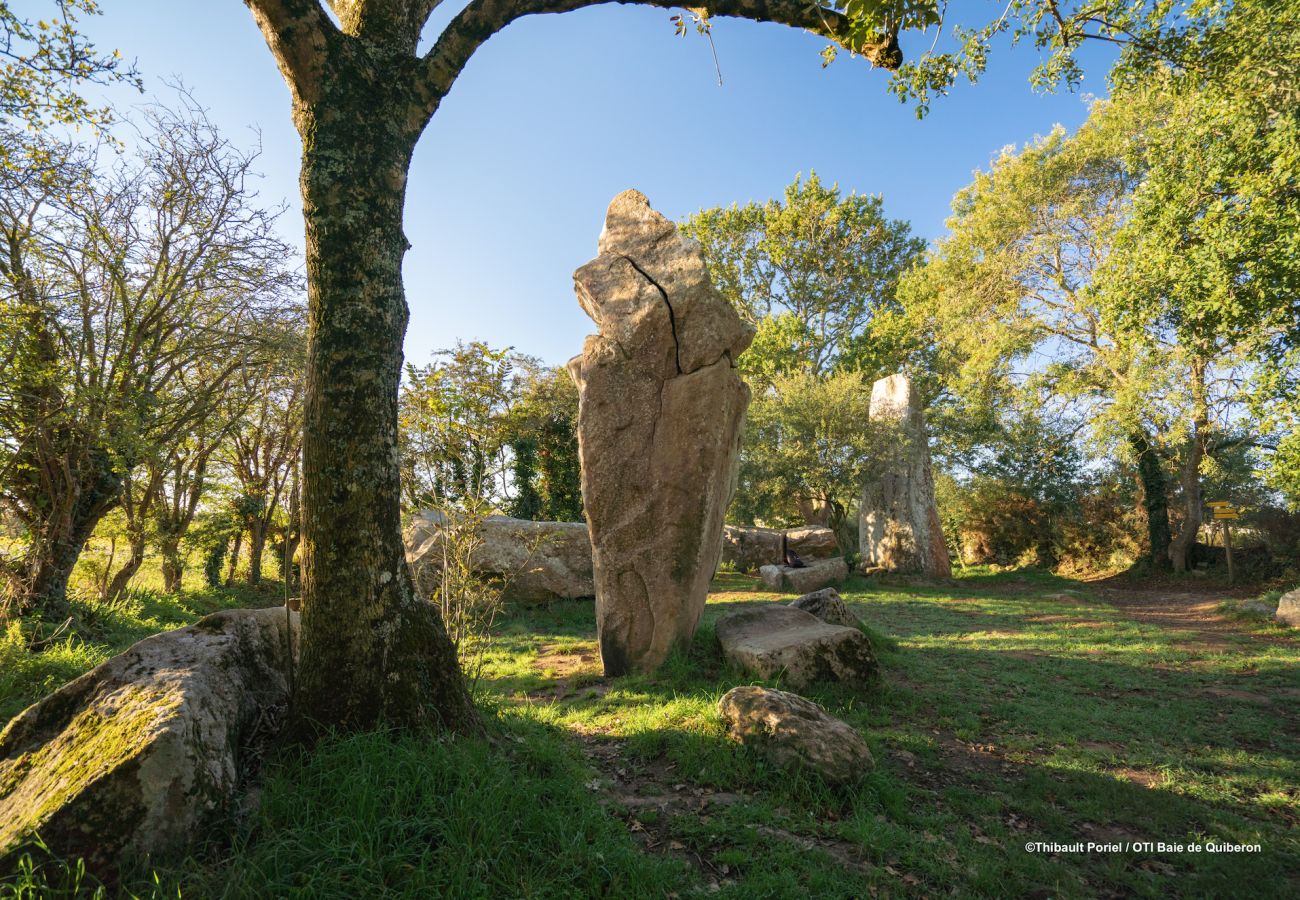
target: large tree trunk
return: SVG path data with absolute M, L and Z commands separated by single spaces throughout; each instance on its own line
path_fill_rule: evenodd
M 1130 433 L 1129 440 L 1137 459 L 1137 466 L 1147 521 L 1150 559 L 1153 569 L 1157 571 L 1169 570 L 1170 564 L 1169 549 L 1171 537 L 1168 513 L 1167 482 L 1161 459 L 1144 431 L 1136 429 Z
M 309 295 L 309 328 L 303 451 L 303 602 L 301 658 L 294 712 L 299 722 L 351 729 L 437 725 L 457 730 L 477 730 L 480 725 L 437 608 L 414 596 L 400 532 L 397 406 L 403 339 L 408 317 L 400 268 L 407 244 L 401 227 L 407 169 L 423 120 L 411 121 L 412 98 L 403 94 L 402 78 L 362 46 L 351 45 L 326 63 L 312 104 L 297 103 L 294 115 L 304 143 L 301 182 L 304 204 Z
M 1180 471 L 1184 513 L 1180 529 L 1170 545 L 1169 552 L 1172 568 L 1176 571 L 1187 571 L 1191 549 L 1196 540 L 1202 520 L 1202 503 L 1200 470 L 1205 454 L 1209 428 L 1208 400 L 1205 381 L 1205 362 L 1197 360 L 1191 368 L 1192 416 L 1191 428 Z
M 255 519 L 250 521 L 248 526 L 249 564 L 248 583 L 253 586 L 260 585 L 262 578 L 262 566 L 264 550 L 267 536 L 267 528 L 265 522 Z
M 19 591 L 17 605 L 19 612 L 28 612 L 39 609 L 50 615 L 63 615 L 67 610 L 67 595 L 69 580 L 85 542 L 93 531 L 94 525 L 80 527 L 74 526 L 57 535 L 41 539 L 39 545 L 30 551 L 25 562 L 25 586 Z
M 16 603 L 19 613 L 40 609 L 51 615 L 66 614 L 68 584 L 73 570 L 87 541 L 102 518 L 119 500 L 123 482 L 121 475 L 114 467 L 111 455 L 101 451 L 92 451 L 84 457 L 82 467 L 73 466 L 72 476 L 61 496 L 49 496 L 49 510 L 32 541 L 23 563 L 23 576 L 16 592 Z
M 179 548 L 179 537 L 163 536 L 159 538 L 159 548 L 162 559 L 161 565 L 164 591 L 170 594 L 178 592 L 181 588 L 184 570 L 184 559 Z

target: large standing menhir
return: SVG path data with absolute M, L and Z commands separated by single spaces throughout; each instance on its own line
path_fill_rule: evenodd
M 574 272 L 578 301 L 600 331 L 586 339 L 583 353 L 568 364 L 580 394 L 579 434 L 583 497 L 592 540 L 598 635 L 604 668 L 609 675 L 656 669 L 674 646 L 690 639 L 698 624 L 721 549 L 723 518 L 734 489 L 742 419 L 751 394 L 733 367 L 738 354 L 749 345 L 755 333 L 711 286 L 699 246 L 679 235 L 673 223 L 652 209 L 641 193 L 628 190 L 612 200 L 598 245 L 598 257 Z
M 931 462 L 920 399 L 907 375 L 896 374 L 874 382 L 870 405 L 871 421 L 895 422 L 899 426 L 900 453 L 879 477 L 864 485 L 859 514 L 860 553 L 863 568 L 919 573 L 935 577 L 951 577 L 951 563 L 936 507 Z

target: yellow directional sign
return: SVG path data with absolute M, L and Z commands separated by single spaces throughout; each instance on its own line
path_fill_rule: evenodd
M 1212 511 L 1214 520 L 1234 520 L 1240 517 L 1240 510 L 1232 505 L 1231 501 L 1208 501 L 1207 505 Z

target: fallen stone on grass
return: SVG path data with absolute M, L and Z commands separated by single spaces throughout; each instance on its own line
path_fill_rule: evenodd
M 476 574 L 500 584 L 504 601 L 524 604 L 548 602 L 557 599 L 591 598 L 595 596 L 591 542 L 586 523 L 529 521 L 503 516 L 489 516 L 474 524 L 476 532 L 470 562 Z M 416 513 L 404 537 L 407 557 L 417 588 L 426 598 L 439 590 L 447 518 L 440 510 L 422 510 Z
M 211 824 L 236 805 L 248 774 L 266 743 L 278 733 L 289 700 L 289 643 L 296 645 L 298 615 L 278 607 L 258 610 L 229 610 L 209 615 L 194 625 L 149 637 L 73 681 L 17 716 L 0 734 L 0 861 L 0 871 L 11 867 L 15 853 L 35 831 L 56 857 L 84 858 L 89 872 L 111 883 L 125 864 L 174 857 L 193 845 Z
M 869 639 L 859 629 L 829 624 L 802 610 L 779 604 L 765 604 L 728 615 L 718 620 L 715 630 L 725 658 L 733 664 L 762 678 L 782 677 L 785 683 L 796 688 L 823 682 L 841 682 L 854 685 L 867 685 L 878 675 L 877 661 Z
M 1253 616 L 1268 618 L 1273 618 L 1275 611 L 1273 605 L 1263 601 L 1257 600 L 1246 600 L 1239 605 L 1238 610 L 1243 613 Z
M 769 591 L 805 594 L 842 581 L 849 575 L 848 564 L 840 557 L 813 561 L 801 568 L 773 565 L 762 566 L 759 571 L 765 587 Z
M 1275 616 L 1277 622 L 1290 627 L 1300 627 L 1300 587 L 1283 595 L 1279 600 Z
M 814 771 L 831 781 L 846 783 L 856 781 L 875 764 L 867 745 L 860 735 L 846 723 L 830 715 L 817 704 L 796 694 L 758 686 L 742 686 L 733 689 L 720 699 L 718 709 L 733 739 L 757 750 L 775 764 L 786 769 L 802 768 Z
M 784 534 L 789 549 L 806 561 L 838 556 L 840 552 L 834 533 L 829 527 L 807 526 L 783 530 L 771 528 L 726 525 L 723 530 L 722 561 L 732 563 L 739 572 L 752 572 L 764 565 L 780 565 L 782 560 L 782 537 Z
M 856 629 L 861 625 L 860 620 L 852 613 L 836 590 L 828 587 L 804 595 L 790 602 L 789 606 L 810 613 L 826 623 Z

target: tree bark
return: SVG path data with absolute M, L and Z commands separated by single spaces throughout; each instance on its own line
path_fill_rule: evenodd
M 1138 472 L 1147 520 L 1150 561 L 1154 571 L 1167 571 L 1170 567 L 1169 549 L 1171 536 L 1168 513 L 1167 482 L 1161 459 L 1144 431 L 1139 428 L 1130 433 L 1129 441 L 1136 455 Z
M 282 579 L 291 592 L 299 587 L 298 568 L 295 561 L 301 538 L 301 511 L 299 478 L 295 467 L 288 503 L 288 521 L 282 534 L 283 548 L 280 573 Z
M 114 576 L 105 592 L 105 599 L 114 599 L 123 591 L 140 568 L 143 562 L 145 554 L 145 539 L 143 533 L 136 531 L 130 535 L 129 546 L 130 554 L 123 566 Z
M 423 120 L 411 121 L 410 98 L 402 95 L 402 74 L 374 64 L 377 56 L 351 45 L 332 55 L 318 86 L 319 102 L 298 107 L 296 117 L 304 145 L 301 182 L 306 222 L 306 254 L 309 289 L 309 331 L 302 472 L 304 546 L 302 644 L 295 710 L 300 726 L 313 723 L 347 729 L 439 725 L 454 730 L 478 730 L 480 725 L 437 608 L 415 597 L 401 539 L 397 453 L 397 402 L 407 311 L 400 267 L 407 247 L 402 221 L 407 169 Z
M 237 567 L 242 547 L 243 533 L 242 528 L 233 535 L 232 543 L 230 547 L 228 564 L 226 577 L 224 581 L 226 587 L 232 587 L 234 584 Z
M 169 594 L 178 592 L 181 588 L 184 570 L 184 560 L 179 548 L 179 538 L 164 536 L 159 539 L 159 548 L 162 559 L 161 567 L 164 587 L 164 591 Z
M 859 551 L 858 542 L 858 536 L 856 532 L 855 523 L 849 520 L 845 506 L 837 500 L 828 500 L 823 499 L 815 501 L 826 510 L 826 526 L 832 530 L 841 556 L 848 562 L 853 562 L 851 569 L 856 567 L 855 559 Z
M 50 615 L 66 614 L 69 579 L 85 544 L 100 521 L 118 501 L 123 482 L 108 453 L 95 451 L 83 457 L 83 466 L 74 466 L 66 491 L 48 496 L 51 506 L 63 506 L 44 518 L 42 532 L 34 536 L 23 565 L 24 575 L 16 596 L 19 613 L 39 609 Z
M 1175 571 L 1187 571 L 1192 547 L 1195 543 L 1202 520 L 1202 503 L 1200 469 L 1206 450 L 1209 428 L 1209 406 L 1205 379 L 1206 366 L 1203 360 L 1197 360 L 1191 366 L 1192 423 L 1181 467 L 1180 476 L 1183 498 L 1183 519 L 1179 530 L 1169 546 L 1169 554 L 1172 567 Z
M 262 579 L 262 563 L 267 534 L 267 529 L 264 523 L 259 519 L 251 520 L 248 527 L 249 569 L 247 581 L 250 586 L 259 586 Z

